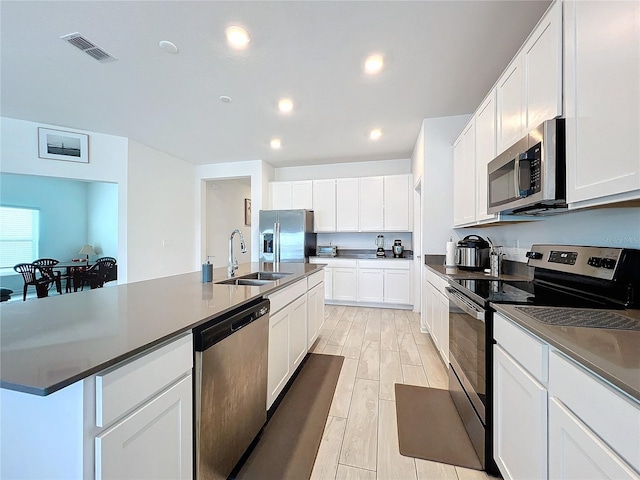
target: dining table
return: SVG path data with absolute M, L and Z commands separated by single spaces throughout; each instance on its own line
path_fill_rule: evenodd
M 84 261 L 74 261 L 60 262 L 51 268 L 58 270 L 64 270 L 63 278 L 66 278 L 65 288 L 65 292 L 70 294 L 72 287 L 74 292 L 77 292 L 79 286 L 81 288 L 82 276 L 83 271 L 92 265 L 86 260 Z

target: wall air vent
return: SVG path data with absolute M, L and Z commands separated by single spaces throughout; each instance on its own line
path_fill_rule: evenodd
M 60 38 L 81 50 L 93 58 L 103 63 L 117 60 L 117 58 L 115 57 L 96 45 L 81 34 L 76 32 L 62 36 Z

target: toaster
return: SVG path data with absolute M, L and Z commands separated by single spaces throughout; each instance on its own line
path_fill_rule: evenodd
M 318 245 L 316 248 L 316 256 L 321 257 L 333 257 L 337 256 L 337 247 L 335 246 L 330 245 L 326 246 Z

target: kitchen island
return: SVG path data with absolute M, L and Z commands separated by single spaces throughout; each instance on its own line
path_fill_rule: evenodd
M 228 279 L 226 267 L 214 270 L 213 283 L 203 283 L 199 272 L 93 290 L 76 295 L 52 297 L 2 306 L 0 417 L 1 478 L 175 478 L 188 479 L 193 477 L 193 329 L 203 324 L 214 324 L 228 313 L 264 297 L 272 299 L 272 311 L 287 311 L 287 298 L 295 291 L 304 307 L 295 317 L 306 354 L 308 319 L 313 319 L 316 330 L 320 325 L 318 303 L 312 300 L 322 286 L 322 265 L 300 264 L 280 264 L 278 272 L 286 275 L 262 285 L 229 285 L 215 283 Z M 253 263 L 239 266 L 235 278 L 254 272 L 273 272 L 273 264 Z M 269 343 L 275 354 L 289 346 Z M 307 313 L 307 296 L 316 313 Z

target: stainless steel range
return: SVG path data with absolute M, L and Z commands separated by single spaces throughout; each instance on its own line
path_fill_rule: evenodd
M 493 310 L 490 304 L 516 304 L 521 312 L 541 322 L 567 326 L 640 330 L 640 322 L 607 310 L 621 310 L 640 307 L 640 250 L 603 247 L 548 245 L 534 245 L 527 254 L 529 267 L 534 267 L 533 280 L 520 282 L 483 279 L 465 280 L 450 280 L 447 292 L 449 299 L 449 354 L 450 358 L 449 387 L 451 394 L 480 460 L 487 471 L 497 473 L 492 451 L 492 376 Z

